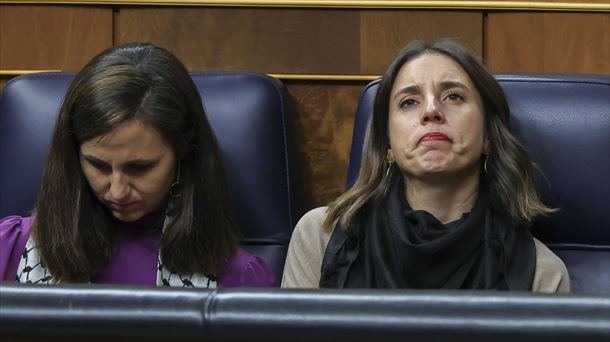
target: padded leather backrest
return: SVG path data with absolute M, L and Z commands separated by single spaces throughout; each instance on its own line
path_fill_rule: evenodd
M 547 218 L 540 219 L 533 228 L 534 235 L 551 247 L 566 262 L 571 278 L 573 292 L 603 294 L 610 296 L 610 76 L 554 75 L 496 75 L 507 96 L 511 110 L 510 126 L 513 132 L 526 147 L 532 158 L 541 168 L 548 181 L 540 179 L 541 190 L 546 204 L 561 210 Z M 372 112 L 374 97 L 380 80 L 375 80 L 366 86 L 360 100 L 356 115 L 348 178 L 349 186 L 355 181 L 360 166 L 363 142 L 367 124 Z
M 208 118 L 218 140 L 227 177 L 232 203 L 243 235 L 242 242 L 243 247 L 264 259 L 280 279 L 286 252 L 292 229 L 302 212 L 299 200 L 301 194 L 290 164 L 294 159 L 283 86 L 279 81 L 268 76 L 248 73 L 191 73 L 192 77 L 202 97 Z M 67 89 L 75 73 L 43 73 L 23 76 L 9 81 L 0 97 L 0 159 L 2 163 L 0 170 L 0 218 L 13 214 L 28 215 L 34 205 L 49 144 L 59 108 Z

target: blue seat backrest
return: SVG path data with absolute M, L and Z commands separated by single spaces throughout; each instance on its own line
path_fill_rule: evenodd
M 294 225 L 302 213 L 300 205 L 301 192 L 290 164 L 293 160 L 290 130 L 283 86 L 278 80 L 264 75 L 247 73 L 191 73 L 192 77 L 201 94 L 208 118 L 218 140 L 225 169 L 232 202 L 242 234 L 242 246 L 265 260 L 277 276 L 281 276 L 287 247 Z M 22 76 L 9 81 L 0 97 L 0 161 L 0 217 L 11 215 L 28 215 L 35 203 L 48 147 L 60 105 L 75 73 L 44 73 Z
M 525 146 L 546 177 L 539 182 L 545 203 L 560 210 L 549 217 L 538 220 L 533 227 L 533 234 L 551 247 L 565 262 L 570 273 L 573 292 L 610 295 L 610 76 L 550 75 L 496 75 L 507 96 L 511 112 L 510 126 L 512 131 Z M 375 94 L 380 80 L 375 80 L 367 85 L 362 93 L 356 115 L 348 175 L 348 186 L 354 183 L 359 170 L 366 127 L 372 111 Z

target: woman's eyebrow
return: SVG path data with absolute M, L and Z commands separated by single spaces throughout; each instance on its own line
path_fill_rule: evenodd
M 92 155 L 86 154 L 82 154 L 83 158 L 87 160 L 92 162 L 99 163 L 108 164 L 107 162 L 96 157 Z
M 154 164 L 158 162 L 160 160 L 156 158 L 152 158 L 154 159 L 138 159 L 130 160 L 124 163 L 126 165 L 141 165 Z
M 461 88 L 467 90 L 469 90 L 469 87 L 468 87 L 464 84 L 458 81 L 444 81 L 440 83 L 440 88 L 442 91 L 453 88 Z
M 393 96 L 394 98 L 402 94 L 411 93 L 416 93 L 420 92 L 420 87 L 417 85 L 409 85 L 399 89 Z
M 127 165 L 141 165 L 154 164 L 158 163 L 159 159 L 157 158 L 153 158 L 149 159 L 136 159 L 130 160 L 122 164 Z M 89 161 L 94 163 L 109 164 L 109 163 L 103 160 L 91 155 L 87 154 L 82 154 L 83 158 Z

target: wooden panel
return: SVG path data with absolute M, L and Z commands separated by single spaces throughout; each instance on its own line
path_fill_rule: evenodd
M 483 33 L 482 16 L 481 12 L 415 11 L 402 10 L 398 11 L 380 10 L 362 11 L 361 18 L 361 43 L 360 47 L 361 61 L 361 72 L 365 74 L 382 74 L 399 51 L 410 42 L 414 40 L 421 40 L 431 42 L 443 38 L 451 38 L 456 40 L 478 55 L 482 54 Z
M 359 17 L 357 11 L 348 10 L 268 9 L 218 8 L 121 8 L 117 15 L 117 33 L 118 43 L 134 41 L 148 41 L 162 46 L 175 53 L 189 69 L 196 70 L 220 69 L 225 70 L 245 70 L 269 73 L 357 73 L 359 65 L 358 32 Z
M 487 51 L 489 68 L 495 72 L 547 72 L 570 73 L 593 73 L 610 74 L 610 14 L 606 13 L 490 13 L 488 17 Z
M 359 96 L 366 82 L 290 82 L 286 81 L 287 90 L 294 102 L 293 106 L 295 117 L 296 137 L 302 168 L 301 175 L 304 180 L 304 186 L 308 194 L 307 207 L 311 208 L 324 205 L 333 200 L 344 191 L 347 178 L 347 170 L 351 145 L 354 117 Z
M 380 74 L 400 49 L 410 41 L 416 39 L 433 40 L 448 37 L 457 39 L 478 54 L 482 53 L 482 14 L 478 12 L 416 11 L 404 10 L 333 10 L 311 9 L 234 9 L 212 8 L 125 8 L 118 12 L 116 21 L 118 42 L 149 41 L 167 48 L 177 54 L 190 69 L 250 70 L 269 73 L 344 74 Z
M 0 5 L 0 69 L 31 69 L 78 70 L 94 56 L 106 48 L 112 46 L 112 9 L 107 7 L 82 6 L 32 6 Z

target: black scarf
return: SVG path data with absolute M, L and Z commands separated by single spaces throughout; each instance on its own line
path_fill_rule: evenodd
M 378 204 L 365 209 L 355 218 L 348 231 L 336 226 L 326 249 L 321 271 L 320 288 L 402 288 L 425 289 L 486 289 L 531 291 L 536 259 L 536 253 L 534 241 L 528 229 L 511 223 L 485 206 L 481 195 L 472 211 L 463 215 L 461 219 L 444 225 L 428 212 L 411 209 L 405 199 L 402 180 L 395 182 L 385 199 Z

